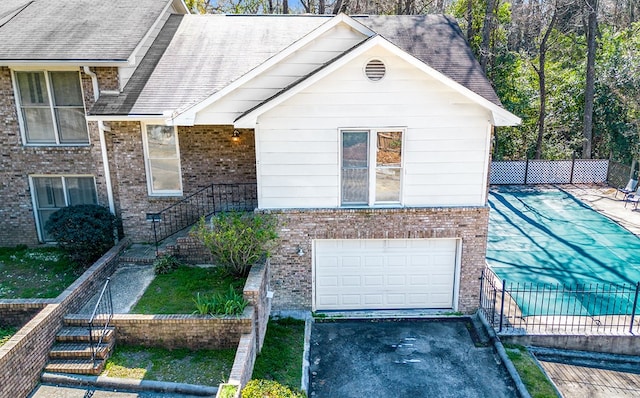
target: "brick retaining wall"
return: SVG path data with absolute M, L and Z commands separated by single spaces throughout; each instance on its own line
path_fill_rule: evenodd
M 114 314 L 111 324 L 116 328 L 116 341 L 120 344 L 164 347 L 169 349 L 186 348 L 194 350 L 203 349 L 216 349 L 235 348 L 240 340 L 240 336 L 245 333 L 251 333 L 253 328 L 254 308 L 248 305 L 243 315 L 219 317 L 192 315 L 154 315 L 132 314 Z
M 56 300 L 52 299 L 0 299 L 0 327 L 22 327 L 41 310 Z
M 62 320 L 65 314 L 79 309 L 97 290 L 101 284 L 117 267 L 119 254 L 130 242 L 126 239 L 110 250 L 51 303 L 47 305 L 38 313 L 6 343 L 0 349 L 0 397 L 25 397 L 37 384 L 40 378 L 40 374 L 48 359 L 49 351 L 57 333 L 62 326 Z

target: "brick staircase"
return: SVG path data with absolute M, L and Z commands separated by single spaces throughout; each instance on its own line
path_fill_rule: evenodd
M 49 354 L 49 361 L 45 368 L 46 373 L 47 372 L 99 375 L 104 368 L 106 361 L 111 355 L 115 342 L 115 329 L 111 327 L 107 328 L 101 343 L 96 345 L 96 351 L 95 360 L 92 359 L 92 353 L 90 342 L 88 321 L 85 316 L 79 315 L 70 315 L 64 318 L 64 326 L 57 335 L 55 342 Z M 93 330 L 93 341 L 97 343 L 103 331 L 100 327 L 98 330 Z

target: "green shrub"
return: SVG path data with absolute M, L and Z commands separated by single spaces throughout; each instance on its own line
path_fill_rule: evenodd
M 282 385 L 276 381 L 266 380 L 250 380 L 246 385 L 242 391 L 242 398 L 306 398 L 306 394 L 302 392 L 292 390 L 288 387 Z
M 211 296 L 201 295 L 198 292 L 193 300 L 197 309 L 194 313 L 201 315 L 241 315 L 246 307 L 249 303 L 244 299 L 243 295 L 235 291 L 232 286 L 229 286 L 229 290 L 225 293 L 217 293 Z
M 202 242 L 206 248 L 210 250 L 217 265 L 224 267 L 231 275 L 246 277 L 252 265 L 264 259 L 269 256 L 277 238 L 275 219 L 269 216 L 251 213 L 230 212 L 212 216 L 209 226 L 203 217 L 196 226 L 192 229 L 191 234 Z
M 164 255 L 157 258 L 156 259 L 153 264 L 154 268 L 156 274 L 168 274 L 172 272 L 178 268 L 181 264 L 179 260 L 174 257 L 170 255 Z
M 44 227 L 58 244 L 62 248 L 68 253 L 72 260 L 81 266 L 86 266 L 96 260 L 114 245 L 114 230 L 116 219 L 107 208 L 97 205 L 77 205 L 63 208 L 52 214 Z
M 234 398 L 238 388 L 240 388 L 238 386 L 229 384 L 224 384 L 221 391 L 220 392 L 219 397 L 222 398 Z

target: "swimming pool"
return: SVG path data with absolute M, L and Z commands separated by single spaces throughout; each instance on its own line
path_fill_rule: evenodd
M 487 252 L 487 263 L 499 278 L 507 283 L 558 286 L 582 286 L 594 284 L 618 284 L 635 285 L 640 279 L 640 239 L 619 225 L 584 204 L 566 192 L 559 189 L 553 189 L 500 187 L 491 190 L 489 197 L 490 217 Z M 577 302 L 591 313 L 605 310 L 589 308 L 591 304 L 585 302 L 578 292 L 554 297 L 554 301 L 561 300 L 560 307 L 565 311 Z M 514 297 L 525 315 L 532 297 L 526 299 L 517 293 Z M 612 312 L 627 311 L 619 309 Z

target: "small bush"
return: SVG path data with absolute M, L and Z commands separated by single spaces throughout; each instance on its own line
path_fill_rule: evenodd
M 219 398 L 234 398 L 239 387 L 239 386 L 228 384 L 224 384 L 221 391 L 220 390 Z
M 114 245 L 115 216 L 111 214 L 107 208 L 97 205 L 78 205 L 62 208 L 51 215 L 45 226 L 47 231 L 78 265 L 85 266 L 96 260 Z
M 306 396 L 303 392 L 295 391 L 275 381 L 265 380 L 250 380 L 246 385 L 242 391 L 242 398 L 306 398 Z
M 232 286 L 229 286 L 229 290 L 225 293 L 218 293 L 211 296 L 201 295 L 198 292 L 193 300 L 197 309 L 194 313 L 201 315 L 241 315 L 246 307 L 249 303 L 244 299 L 243 295 L 235 291 Z
M 192 229 L 191 234 L 202 242 L 206 248 L 210 250 L 217 265 L 224 267 L 228 272 L 235 276 L 247 277 L 251 266 L 269 256 L 277 238 L 275 219 L 269 216 L 251 213 L 229 212 L 213 216 L 209 225 L 205 221 L 204 217 L 200 219 L 199 223 Z
M 179 260 L 174 257 L 170 255 L 164 255 L 157 258 L 156 259 L 153 264 L 154 268 L 156 274 L 168 274 L 172 272 L 178 268 L 181 264 Z

